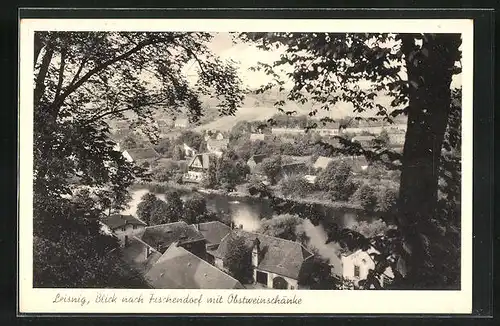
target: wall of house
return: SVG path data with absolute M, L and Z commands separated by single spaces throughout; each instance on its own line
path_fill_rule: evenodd
M 342 264 L 342 276 L 346 279 L 348 279 L 356 282 L 367 278 L 368 271 L 375 268 L 375 264 L 367 252 L 363 251 L 359 251 L 347 256 L 342 256 L 341 260 Z M 359 266 L 359 276 L 355 277 L 355 266 Z
M 118 228 L 113 230 L 113 232 L 117 237 L 120 241 L 120 243 L 123 247 L 125 244 L 125 238 L 128 237 L 128 239 L 132 238 L 133 236 L 137 236 L 143 232 L 145 228 L 145 226 L 139 225 L 134 225 L 128 224 L 123 227 Z
M 278 274 L 266 271 L 261 270 L 257 268 L 254 268 L 253 272 L 253 276 L 254 282 L 257 282 L 257 271 L 267 274 L 267 287 L 272 289 L 273 287 L 273 280 L 277 277 L 281 277 L 287 281 L 288 285 L 288 289 L 297 289 L 299 288 L 298 284 L 298 280 L 294 279 Z
M 203 179 L 205 175 L 205 172 L 193 171 L 188 171 L 188 172 L 184 174 L 184 178 L 191 180 L 189 181 L 201 182 Z

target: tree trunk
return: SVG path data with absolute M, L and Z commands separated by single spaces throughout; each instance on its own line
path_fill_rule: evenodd
M 405 56 L 409 85 L 409 97 L 408 120 L 406 139 L 404 146 L 400 191 L 399 215 L 398 222 L 403 235 L 403 256 L 407 269 L 406 282 L 410 287 L 425 288 L 438 286 L 432 276 L 433 269 L 432 254 L 429 247 L 429 237 L 433 229 L 432 222 L 435 212 L 437 201 L 438 179 L 438 170 L 444 136 L 447 124 L 451 99 L 450 87 L 453 68 L 459 52 L 460 36 L 456 34 L 440 34 L 438 35 L 424 35 L 424 40 L 421 48 L 415 46 L 413 37 L 403 38 L 403 50 Z

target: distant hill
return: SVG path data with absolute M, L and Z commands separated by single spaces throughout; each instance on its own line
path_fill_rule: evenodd
M 242 107 L 238 109 L 234 116 L 220 116 L 217 107 L 218 101 L 207 96 L 201 98 L 204 108 L 204 115 L 201 119 L 200 124 L 192 129 L 199 131 L 210 129 L 225 131 L 229 130 L 240 121 L 264 121 L 268 119 L 279 112 L 274 105 L 276 102 L 285 99 L 286 93 L 280 92 L 276 89 L 272 89 L 258 95 L 254 89 L 247 93 Z M 315 105 L 309 102 L 303 105 L 292 102 L 287 102 L 283 108 L 286 111 L 296 111 L 295 115 L 307 115 L 313 108 L 319 108 L 315 118 L 329 117 L 333 119 L 337 119 L 349 116 L 371 117 L 375 115 L 375 111 L 366 111 L 362 113 L 354 114 L 352 104 L 341 102 L 337 103 L 333 108 L 328 111 L 320 109 L 320 105 Z M 174 115 L 168 111 L 162 111 L 155 114 L 159 125 L 162 125 L 173 120 Z M 379 96 L 377 102 L 388 107 L 391 100 L 388 96 Z M 113 128 L 129 123 L 125 122 L 110 121 Z M 187 118 L 187 112 L 179 112 L 174 114 L 178 118 Z M 127 112 L 127 116 L 134 120 L 133 113 Z
M 238 109 L 234 116 L 227 116 L 219 117 L 212 121 L 196 127 L 195 130 L 200 131 L 210 129 L 225 131 L 229 130 L 240 121 L 264 121 L 268 119 L 279 112 L 274 105 L 277 101 L 282 100 L 285 96 L 273 91 L 269 91 L 263 94 L 256 94 L 253 92 L 247 94 L 242 108 Z M 372 117 L 377 113 L 373 110 L 368 110 L 361 113 L 354 113 L 352 104 L 343 102 L 337 103 L 333 108 L 328 111 L 320 109 L 320 104 L 316 105 L 308 102 L 303 105 L 292 102 L 287 102 L 283 108 L 286 111 L 296 111 L 295 115 L 306 115 L 315 108 L 319 108 L 315 117 L 319 119 L 324 117 L 328 117 L 332 119 L 339 119 L 347 116 Z M 390 107 L 391 98 L 386 96 L 380 96 L 377 102 Z

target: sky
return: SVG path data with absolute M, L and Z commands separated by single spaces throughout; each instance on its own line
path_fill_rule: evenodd
M 256 65 L 258 61 L 270 64 L 276 60 L 278 60 L 283 50 L 275 51 L 266 51 L 258 49 L 256 46 L 246 43 L 241 42 L 235 43 L 232 40 L 229 33 L 217 33 L 209 45 L 210 49 L 223 60 L 227 60 L 231 59 L 238 62 L 240 77 L 245 85 L 250 88 L 257 88 L 262 85 L 267 84 L 271 78 L 262 72 L 254 72 L 249 70 L 249 68 Z M 458 87 L 461 83 L 460 74 L 453 77 L 452 88 Z M 188 74 L 192 79 L 195 74 L 195 65 L 190 65 Z

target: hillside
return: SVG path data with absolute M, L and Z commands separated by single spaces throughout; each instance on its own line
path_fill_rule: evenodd
M 229 116 L 219 117 L 212 121 L 196 127 L 195 130 L 200 131 L 210 129 L 225 131 L 229 130 L 240 121 L 264 121 L 280 112 L 273 106 L 275 102 L 280 100 L 282 96 L 277 96 L 276 93 L 272 94 L 253 94 L 251 93 L 246 95 L 243 107 L 239 109 L 234 116 Z M 315 118 L 329 117 L 333 119 L 338 119 L 347 116 L 355 116 L 352 104 L 339 101 L 331 111 L 322 110 L 318 110 Z M 296 111 L 296 115 L 307 115 L 312 109 L 321 107 L 319 105 L 315 106 L 311 103 L 307 103 L 303 105 L 290 102 L 282 108 L 286 111 Z M 355 115 L 362 117 L 370 117 L 374 116 L 376 112 L 372 111 L 366 111 Z M 391 100 L 389 97 L 380 97 L 378 102 L 388 106 Z

